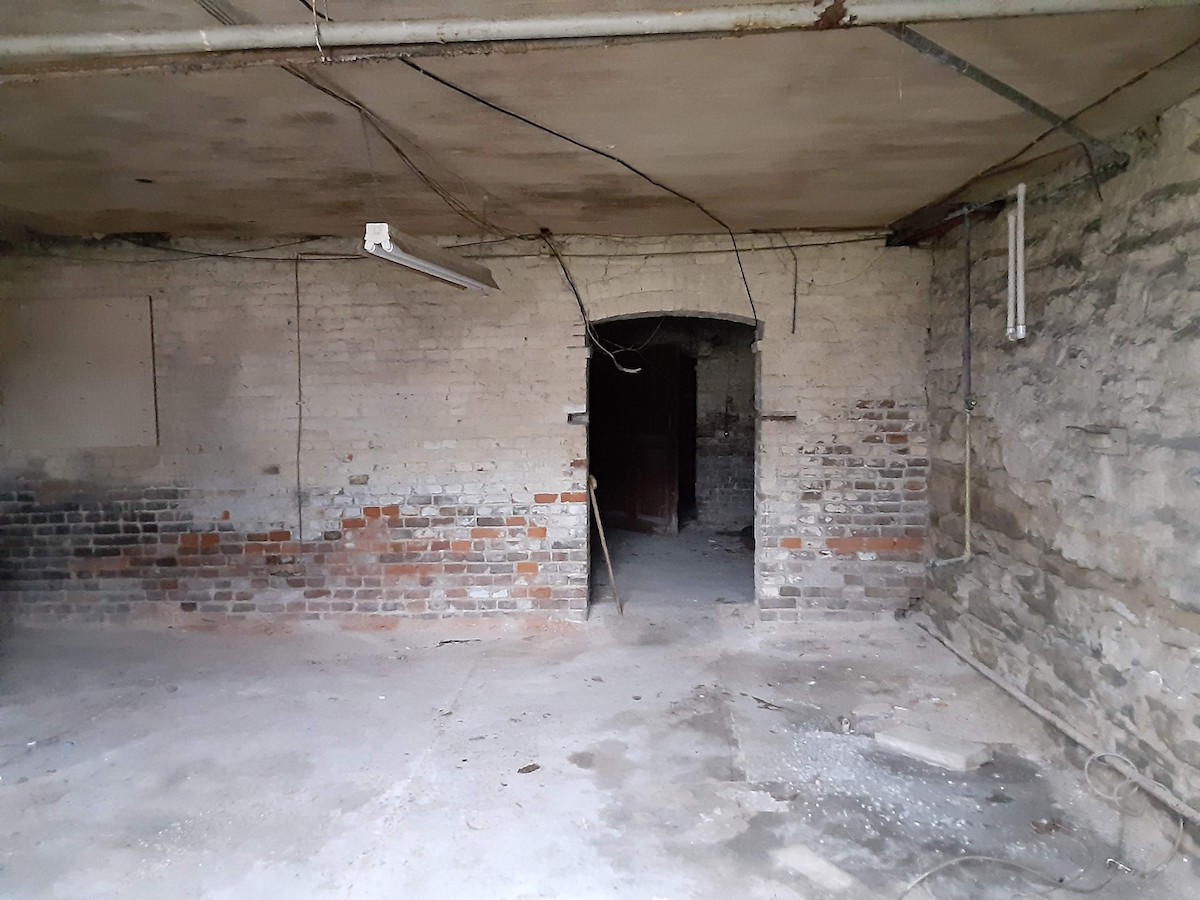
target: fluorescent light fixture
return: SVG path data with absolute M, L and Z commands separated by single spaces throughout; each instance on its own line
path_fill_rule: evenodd
M 363 247 L 368 253 L 460 287 L 480 289 L 499 289 L 487 267 L 462 258 L 430 242 L 422 240 L 392 229 L 387 223 L 367 223 Z

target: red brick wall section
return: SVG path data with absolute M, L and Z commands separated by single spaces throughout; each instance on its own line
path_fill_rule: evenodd
M 759 573 L 760 604 L 764 619 L 792 620 L 802 610 L 875 612 L 903 606 L 922 595 L 927 521 L 926 478 L 928 464 L 925 410 L 922 405 L 885 398 L 854 401 L 849 408 L 832 407 L 813 417 L 816 424 L 803 429 L 800 441 L 818 435 L 811 443 L 797 443 L 792 423 L 764 423 L 764 442 L 782 458 L 776 492 L 761 497 Z
M 16 621 L 121 621 L 143 618 L 202 621 L 267 617 L 273 622 L 363 616 L 384 618 L 401 616 L 492 615 L 515 610 L 581 610 L 586 601 L 587 540 L 556 540 L 545 522 L 578 493 L 539 493 L 532 504 L 513 504 L 501 515 L 492 503 L 486 516 L 445 496 L 410 496 L 391 504 L 350 509 L 335 529 L 301 541 L 288 529 L 244 531 L 228 520 L 200 523 L 187 511 L 188 490 L 174 487 L 142 490 L 124 495 L 45 497 L 24 489 L 0 494 L 0 596 Z

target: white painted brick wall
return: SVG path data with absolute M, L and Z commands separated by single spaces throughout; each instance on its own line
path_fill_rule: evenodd
M 586 408 L 586 346 L 576 304 L 552 260 L 519 245 L 511 255 L 488 260 L 503 291 L 486 295 L 459 291 L 374 259 L 300 262 L 300 338 L 303 402 L 298 406 L 295 268 L 293 262 L 201 259 L 151 263 L 119 262 L 122 257 L 150 258 L 154 253 L 80 244 L 68 254 L 106 262 L 0 259 L 0 303 L 45 296 L 76 304 L 84 316 L 100 290 L 155 298 L 161 447 L 88 450 L 49 446 L 27 454 L 0 448 L 0 473 L 7 484 L 42 485 L 51 479 L 86 491 L 152 485 L 186 486 L 197 529 L 231 522 L 244 531 L 283 527 L 312 540 L 364 506 L 382 506 L 419 495 L 451 495 L 487 514 L 529 504 L 536 493 L 579 491 L 587 470 L 571 464 L 586 457 L 586 429 L 567 423 L 567 413 Z M 801 248 L 798 327 L 791 335 L 792 260 L 782 249 L 743 255 L 762 328 L 758 349 L 761 410 L 797 414 L 797 421 L 764 423 L 758 458 L 759 530 L 758 593 L 778 603 L 782 586 L 820 579 L 842 587 L 841 564 L 821 555 L 822 524 L 799 498 L 806 471 L 796 450 L 803 445 L 840 440 L 846 413 L 862 400 L 892 400 L 914 412 L 914 454 L 921 440 L 922 348 L 929 260 L 925 253 L 871 243 Z M 565 241 L 571 264 L 593 319 L 672 312 L 753 320 L 737 268 L 730 254 L 701 252 L 728 247 L 724 238 L 675 238 L 639 241 L 576 238 Z M 542 509 L 550 541 L 587 541 L 587 505 L 571 501 Z M 805 557 L 778 548 L 783 534 L 806 535 Z M 299 440 L 303 515 L 298 518 L 296 488 L 297 425 L 304 414 Z M 585 573 L 575 562 L 552 575 L 579 584 Z

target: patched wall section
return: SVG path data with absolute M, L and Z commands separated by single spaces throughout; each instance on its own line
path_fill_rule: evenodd
M 1104 747 L 1123 754 L 1192 804 L 1200 807 L 1200 198 L 1200 101 L 1194 100 L 1163 115 L 1155 134 L 1139 136 L 1131 170 L 1104 185 L 1102 202 L 1090 189 L 1030 209 L 1028 221 L 1028 340 L 1011 344 L 1005 340 L 1005 228 L 1003 219 L 975 227 L 974 455 L 975 559 L 934 573 L 928 601 L 937 625 L 954 643 Z M 964 419 L 961 376 L 962 236 L 937 249 L 929 349 L 933 536 L 940 556 L 961 553 Z
M 0 261 L 3 304 L 63 303 L 82 316 L 108 296 L 144 298 L 154 314 L 158 447 L 0 446 L 0 531 L 5 599 L 23 620 L 154 618 L 189 623 L 253 617 L 380 620 L 397 615 L 498 614 L 507 610 L 581 611 L 587 580 L 586 430 L 567 418 L 586 407 L 586 348 L 577 307 L 551 258 L 521 254 L 488 260 L 504 291 L 489 296 L 458 291 L 373 259 L 338 262 L 184 259 L 150 264 L 117 261 L 152 253 L 89 244 L 73 254 L 107 262 L 12 258 Z M 798 330 L 791 332 L 794 275 L 790 254 L 762 246 L 744 254 L 757 309 L 752 313 L 726 241 L 714 238 L 626 241 L 567 240 L 570 261 L 593 318 L 676 311 L 760 322 L 756 582 L 764 617 L 795 618 L 800 610 L 877 610 L 906 603 L 919 590 L 925 515 L 922 374 L 928 255 L 918 250 L 885 250 L 879 241 L 824 246 L 831 239 L 808 235 L 793 239 L 822 246 L 800 248 Z

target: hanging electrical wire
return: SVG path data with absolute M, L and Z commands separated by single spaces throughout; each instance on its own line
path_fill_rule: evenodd
M 325 4 L 325 12 L 317 11 L 315 2 L 309 2 L 309 0 L 299 0 L 299 2 L 315 16 L 326 22 L 332 22 L 333 20 L 329 17 L 327 4 Z
M 554 256 L 569 287 L 577 303 L 586 333 L 593 344 L 609 356 L 616 368 L 624 374 L 637 374 L 641 373 L 641 368 L 631 368 L 623 366 L 617 359 L 614 353 L 605 346 L 593 328 L 580 292 L 563 256 L 549 231 L 543 231 L 541 235 L 542 240 Z
M 444 202 L 451 211 L 482 231 L 509 236 L 515 236 L 513 232 L 494 223 L 474 211 L 423 169 L 391 134 L 390 126 L 372 110 L 348 92 L 326 83 L 295 65 L 284 63 L 279 66 L 282 70 L 341 104 L 357 111 L 421 183 Z M 223 4 L 214 0 L 194 0 L 198 5 L 224 25 L 237 25 L 246 23 Z M 319 21 L 332 22 L 327 10 L 322 14 L 316 11 L 315 0 L 311 3 L 300 0 L 313 15 L 314 25 L 319 36 Z
M 358 112 L 411 172 L 431 191 L 437 195 L 454 213 L 481 230 L 510 237 L 517 237 L 516 233 L 495 223 L 476 213 L 420 167 L 390 134 L 389 127 L 376 113 L 352 96 L 323 84 L 306 73 L 292 66 L 283 66 L 284 70 L 322 93 Z
M 468 90 L 403 56 L 399 61 L 410 69 L 463 96 L 492 110 L 575 146 L 613 162 L 655 187 L 669 193 L 692 206 L 722 229 L 729 237 L 745 292 L 754 320 L 759 321 L 756 306 L 735 233 L 729 224 L 696 199 L 668 185 L 614 154 L 579 140 Z M 299 0 L 310 11 L 316 12 L 309 0 Z
M 619 345 L 614 342 L 610 342 L 612 346 L 621 351 L 637 353 L 647 348 L 661 330 L 667 318 L 666 316 L 660 316 L 658 322 L 647 338 L 641 343 L 635 347 Z
M 759 321 L 756 306 L 735 233 L 729 224 L 696 199 L 672 187 L 612 153 L 572 137 L 513 110 L 481 96 L 431 71 L 409 59 L 401 58 L 401 62 L 410 69 L 461 95 L 490 109 L 586 151 L 615 163 L 653 186 L 666 192 L 689 204 L 721 228 L 729 237 L 745 292 L 754 320 Z
M 271 256 L 249 255 L 267 250 L 306 244 L 323 239 L 318 237 L 310 237 L 261 247 L 222 252 L 192 250 L 134 240 L 126 236 L 113 236 L 113 238 L 142 247 L 177 255 L 172 257 L 145 259 L 109 258 L 52 253 L 28 254 L 7 252 L 10 257 L 37 259 L 49 257 L 72 261 L 121 264 L 154 264 L 214 258 L 248 261 L 291 261 L 295 256 Z M 730 248 L 691 248 L 676 250 L 652 250 L 624 253 L 579 252 L 561 251 L 564 259 L 634 259 L 733 253 Z M 744 254 L 810 247 L 823 247 L 846 244 L 877 242 L 885 237 L 882 233 L 839 240 L 765 245 L 741 248 Z M 449 244 L 446 249 L 505 243 L 515 240 L 542 242 L 541 234 L 525 234 L 516 236 Z M 306 260 L 316 262 L 350 261 L 364 259 L 361 254 L 339 253 L 304 253 Z M 512 259 L 539 258 L 541 254 L 529 253 L 478 254 L 477 259 Z M 575 236 L 610 240 L 611 235 L 595 234 L 579 234 Z
M 310 237 L 267 245 L 260 247 L 224 253 L 219 253 L 179 248 L 147 241 L 141 241 L 127 235 L 114 235 L 113 238 L 124 243 L 141 248 L 181 254 L 186 257 L 199 259 L 206 258 L 222 258 L 263 259 L 244 255 L 253 253 L 296 246 L 300 246 L 319 240 L 319 237 Z M 131 262 L 152 262 L 158 260 L 135 260 Z M 292 257 L 278 257 L 282 259 Z

